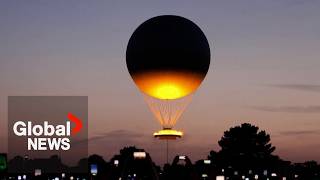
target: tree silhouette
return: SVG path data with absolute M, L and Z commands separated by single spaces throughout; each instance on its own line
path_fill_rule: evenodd
M 113 163 L 115 159 L 116 160 L 120 161 L 118 166 L 113 168 L 113 172 L 112 176 L 111 176 L 106 179 L 119 179 L 119 175 L 122 179 L 138 179 L 145 180 L 143 179 L 153 180 L 157 180 L 159 179 L 157 169 L 150 156 L 144 149 L 139 149 L 134 146 L 128 146 L 130 147 L 125 147 L 120 150 L 120 154 L 116 155 L 111 159 L 111 163 Z M 147 157 L 141 158 L 135 158 L 133 154 L 135 153 L 133 152 L 145 152 Z
M 240 126 L 233 127 L 226 131 L 221 139 L 218 143 L 221 148 L 222 149 L 218 152 L 211 151 L 209 157 L 211 159 L 216 162 L 219 166 L 223 167 L 227 167 L 240 170 L 249 169 L 260 169 L 274 166 L 279 159 L 277 156 L 273 156 L 272 153 L 275 149 L 270 142 L 270 136 L 264 131 L 259 131 L 259 128 L 253 125 L 245 123 Z

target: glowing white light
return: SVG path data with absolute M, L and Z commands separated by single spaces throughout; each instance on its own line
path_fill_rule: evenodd
M 268 173 L 267 170 L 264 170 L 263 173 L 263 175 L 267 176 Z
M 91 164 L 90 167 L 91 167 L 90 170 L 91 174 L 95 176 L 95 174 L 96 176 L 98 172 L 98 168 L 96 164 Z
M 179 160 L 185 160 L 186 158 L 186 156 L 179 156 Z
M 133 155 L 135 159 L 145 159 L 146 157 L 146 153 L 144 152 L 134 152 Z
M 204 160 L 204 164 L 211 164 L 211 160 Z
M 34 175 L 37 176 L 41 176 L 42 172 L 41 169 L 35 169 Z
M 225 177 L 223 176 L 216 176 L 216 180 L 225 180 Z

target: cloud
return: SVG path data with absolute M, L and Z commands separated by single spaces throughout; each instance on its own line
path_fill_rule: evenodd
M 115 131 L 106 132 L 108 133 L 99 134 L 90 138 L 89 139 L 90 142 L 95 141 L 101 139 L 109 138 L 110 139 L 114 139 L 133 138 L 139 138 L 145 136 L 141 133 L 140 133 L 128 130 L 113 130 Z
M 106 141 L 115 140 L 131 140 L 140 138 L 144 136 L 144 134 L 132 131 L 126 130 L 122 130 L 116 130 L 104 133 L 98 134 L 89 138 L 87 139 L 89 140 L 83 140 L 74 142 L 75 145 L 83 143 L 87 143 L 87 142 L 91 143 L 95 143 L 100 140 L 108 140 Z
M 289 136 L 304 135 L 316 134 L 320 134 L 320 130 L 295 130 L 293 131 L 284 131 L 279 133 L 279 135 Z
M 320 113 L 320 106 L 281 106 L 277 107 L 267 106 L 255 106 L 254 109 L 262 111 L 275 112 L 281 112 L 298 113 Z
M 287 89 L 297 90 L 304 91 L 315 92 L 319 92 L 320 94 L 320 85 L 304 84 L 271 84 L 266 86 L 273 87 Z

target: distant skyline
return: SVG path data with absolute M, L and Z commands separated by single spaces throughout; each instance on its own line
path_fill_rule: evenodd
M 160 15 L 169 14 L 183 16 L 195 22 L 203 31 L 207 37 L 211 48 L 211 65 L 206 78 L 183 115 L 176 125 L 176 129 L 183 130 L 186 134 L 183 139 L 170 143 L 171 159 L 177 154 L 186 154 L 193 160 L 205 158 L 211 149 L 220 150 L 217 143 L 225 130 L 245 122 L 251 123 L 271 134 L 271 141 L 276 148 L 275 154 L 286 160 L 297 162 L 308 160 L 316 160 L 320 162 L 320 41 L 320 1 L 310 0 L 282 0 L 256 1 L 252 0 L 234 1 L 208 1 L 204 2 L 188 1 L 157 1 L 87 1 L 81 0 L 61 1 L 27 1 L 5 0 L 0 2 L 0 128 L 0 152 L 6 151 L 7 125 L 7 96 L 25 95 L 29 96 L 46 95 L 89 96 L 89 152 L 103 155 L 107 161 L 124 146 L 135 145 L 146 150 L 157 163 L 165 162 L 165 143 L 153 138 L 152 133 L 161 128 L 149 110 L 141 94 L 134 84 L 126 68 L 125 53 L 128 41 L 135 28 L 149 18 Z

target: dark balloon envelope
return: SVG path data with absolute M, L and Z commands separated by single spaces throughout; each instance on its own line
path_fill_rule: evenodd
M 196 24 L 186 18 L 170 15 L 164 15 L 155 17 L 148 20 L 143 23 L 135 30 L 130 39 L 127 47 L 126 58 L 127 67 L 131 76 L 141 91 L 150 96 L 160 99 L 177 99 L 188 95 L 196 90 L 204 78 L 209 68 L 210 60 L 210 50 L 208 42 L 204 34 Z

